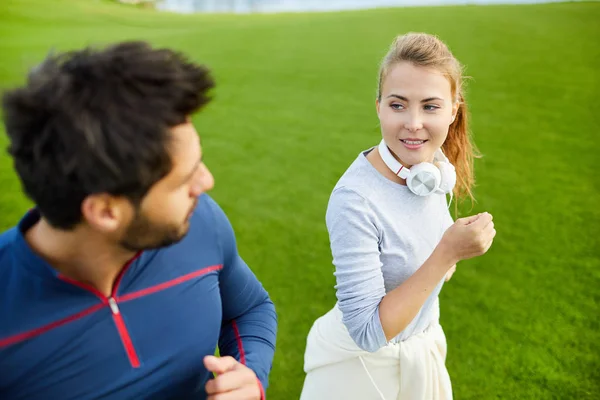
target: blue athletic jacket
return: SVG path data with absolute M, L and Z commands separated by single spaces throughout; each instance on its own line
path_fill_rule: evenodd
M 203 367 L 203 356 L 214 354 L 217 345 L 221 356 L 230 355 L 253 370 L 259 378 L 264 396 L 274 353 L 277 323 L 276 311 L 267 293 L 238 253 L 232 228 L 225 214 L 209 196 L 203 194 L 191 219 L 189 232 L 181 242 L 165 248 L 141 252 L 123 268 L 110 298 L 92 288 L 61 275 L 33 252 L 24 239 L 23 233 L 40 219 L 35 209 L 26 214 L 17 226 L 0 235 L 0 399 L 62 400 L 75 399 L 206 399 L 205 384 L 212 375 Z

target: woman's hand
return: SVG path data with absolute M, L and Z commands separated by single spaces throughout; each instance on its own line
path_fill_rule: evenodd
M 457 219 L 454 224 L 447 229 L 442 238 L 436 250 L 440 251 L 454 263 L 484 254 L 490 247 L 496 234 L 491 214 L 485 212 L 473 216 Z

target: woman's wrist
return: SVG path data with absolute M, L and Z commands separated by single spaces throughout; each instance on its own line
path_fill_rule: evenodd
M 443 269 L 444 273 L 448 271 L 451 267 L 458 263 L 460 260 L 452 249 L 442 240 L 434 250 L 430 258 L 437 267 Z

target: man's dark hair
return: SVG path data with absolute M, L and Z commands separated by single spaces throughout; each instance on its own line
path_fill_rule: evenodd
M 4 122 L 10 141 L 9 150 L 25 191 L 49 223 L 60 229 L 71 229 L 81 221 L 81 203 L 90 194 L 105 193 L 128 198 L 137 205 L 153 185 L 172 169 L 169 147 L 171 137 L 169 128 L 185 122 L 187 118 L 211 100 L 208 94 L 214 83 L 207 68 L 189 61 L 181 53 L 168 49 L 153 49 L 148 43 L 136 41 L 119 43 L 102 49 L 86 48 L 82 50 L 50 55 L 30 73 L 25 85 L 7 92 L 3 96 Z

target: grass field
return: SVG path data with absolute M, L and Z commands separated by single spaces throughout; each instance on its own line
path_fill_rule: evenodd
M 216 177 L 214 196 L 228 214 L 236 230 L 241 253 L 269 291 L 278 308 L 280 327 L 269 396 L 272 400 L 297 399 L 303 380 L 302 364 L 305 338 L 313 320 L 331 308 L 335 301 L 333 270 L 324 218 L 328 196 L 338 178 L 360 151 L 378 142 L 379 132 L 373 106 L 378 62 L 396 33 L 424 31 L 440 35 L 467 67 L 474 137 L 484 157 L 477 161 L 476 205 L 462 207 L 462 213 L 488 211 L 494 215 L 498 236 L 488 255 L 462 263 L 441 296 L 442 320 L 449 342 L 448 365 L 457 399 L 600 399 L 600 179 L 596 170 L 600 124 L 598 105 L 600 54 L 600 2 L 518 6 L 474 6 L 394 9 L 318 14 L 186 16 L 158 13 L 95 0 L 0 0 L 0 86 L 7 87 L 22 81 L 26 70 L 40 60 L 51 47 L 62 50 L 135 38 L 180 49 L 212 67 L 218 83 L 213 104 L 194 119 L 203 141 L 207 163 Z M 0 229 L 11 227 L 30 205 L 22 195 L 9 158 L 0 154 Z M 0 146 L 6 147 L 6 135 L 0 135 Z

